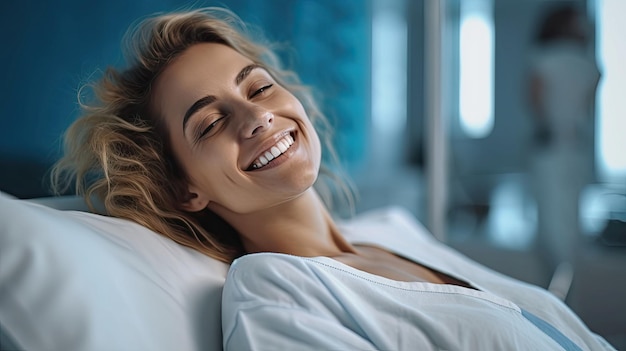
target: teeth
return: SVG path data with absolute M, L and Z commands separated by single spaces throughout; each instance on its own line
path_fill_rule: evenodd
M 284 153 L 288 148 L 288 144 L 286 147 L 285 145 L 282 141 L 278 143 L 277 146 L 281 153 Z
M 279 156 L 288 150 L 294 142 L 294 140 L 291 135 L 287 135 L 279 141 L 267 151 L 254 161 L 251 167 L 253 169 L 257 169 L 261 168 L 266 165 L 275 158 Z
M 282 152 L 278 149 L 279 148 L 275 146 L 273 147 L 272 147 L 270 151 L 271 151 L 271 152 L 274 157 L 278 157 Z

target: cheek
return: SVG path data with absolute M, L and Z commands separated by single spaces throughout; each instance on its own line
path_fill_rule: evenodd
M 189 177 L 193 183 L 202 188 L 203 191 L 212 196 L 217 194 L 226 187 L 230 186 L 238 176 L 238 172 L 235 168 L 236 163 L 236 159 L 233 159 L 231 150 L 221 150 L 212 148 L 211 150 L 198 152 L 194 155 L 192 154 L 187 163 L 187 169 L 189 173 Z
M 310 121 L 305 120 L 306 130 L 310 131 L 308 137 L 311 147 L 311 156 L 316 163 L 319 168 L 321 162 L 322 148 L 322 143 L 320 137 Z
M 224 167 L 225 159 L 222 157 L 226 154 L 218 152 L 218 150 L 203 150 L 202 148 L 192 149 L 183 142 L 177 140 L 173 145 L 173 149 L 174 155 L 189 180 L 191 186 L 195 192 L 200 192 L 210 197 L 213 196 L 213 188 L 219 174 L 219 170 Z

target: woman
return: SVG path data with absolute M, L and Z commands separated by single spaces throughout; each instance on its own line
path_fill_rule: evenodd
M 501 276 L 466 259 L 425 236 L 415 234 L 416 224 L 397 212 L 378 222 L 377 226 L 337 226 L 314 187 L 321 166 L 322 146 L 314 125 L 324 118 L 293 74 L 279 68 L 275 55 L 266 47 L 253 43 L 237 29 L 235 16 L 219 8 L 157 16 L 145 21 L 130 39 L 132 59 L 129 68 L 121 72 L 109 70 L 96 88 L 98 104 L 85 106 L 86 114 L 72 125 L 66 137 L 67 153 L 52 173 L 58 186 L 75 175 L 77 189 L 88 197 L 100 195 L 110 215 L 130 218 L 174 240 L 211 256 L 233 264 L 223 294 L 224 345 L 226 349 L 456 349 L 476 347 L 483 349 L 561 349 L 612 349 L 591 331 L 564 305 L 544 291 Z M 343 233 L 371 233 L 372 229 L 389 235 L 384 240 L 375 236 L 368 245 L 350 243 Z M 403 236 L 412 234 L 415 246 L 403 251 Z M 389 334 L 389 326 L 400 328 Z
M 579 217 L 580 197 L 585 186 L 593 182 L 594 156 L 593 137 L 595 96 L 600 74 L 588 40 L 588 24 L 583 12 L 574 5 L 565 3 L 554 7 L 547 11 L 536 36 L 536 47 L 531 58 L 528 90 L 534 128 L 533 153 L 531 163 L 531 172 L 538 212 L 538 238 L 544 248 L 548 251 L 546 256 L 552 258 L 551 265 L 555 268 L 561 263 L 564 267 L 573 262 L 582 236 Z

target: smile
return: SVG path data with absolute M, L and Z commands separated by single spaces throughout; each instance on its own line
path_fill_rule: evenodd
M 289 134 L 288 134 L 276 142 L 276 144 L 271 147 L 267 150 L 252 163 L 248 169 L 249 170 L 257 170 L 262 168 L 269 164 L 273 160 L 277 158 L 286 152 L 294 143 L 294 138 Z

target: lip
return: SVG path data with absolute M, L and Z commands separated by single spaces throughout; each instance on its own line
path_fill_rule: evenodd
M 281 155 L 275 159 L 269 164 L 260 169 L 256 170 L 249 170 L 250 165 L 261 156 L 271 149 L 276 143 L 287 135 L 291 135 L 294 139 L 294 146 L 297 141 L 296 136 L 298 135 L 294 129 L 289 129 L 275 134 L 263 142 L 256 148 L 252 158 L 246 161 L 246 163 L 241 167 L 243 171 L 250 172 L 255 172 L 266 169 L 272 168 L 283 162 L 285 157 L 290 152 Z

